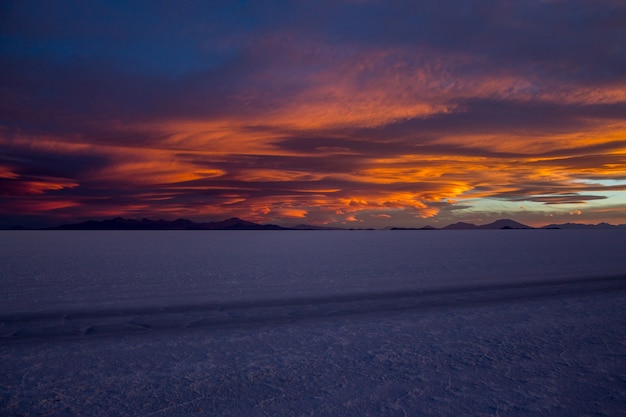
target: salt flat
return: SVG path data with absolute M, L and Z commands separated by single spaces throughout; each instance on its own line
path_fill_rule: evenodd
M 0 402 L 3 415 L 111 416 L 206 415 L 356 415 L 500 415 L 626 415 L 626 259 L 626 236 L 618 231 L 521 231 L 185 232 L 0 232 L 1 277 Z

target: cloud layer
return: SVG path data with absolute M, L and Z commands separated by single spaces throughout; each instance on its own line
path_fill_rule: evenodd
M 537 224 L 567 219 L 626 222 L 626 6 L 619 1 L 431 2 L 385 1 L 248 2 L 134 2 L 130 4 L 64 1 L 46 4 L 17 1 L 2 4 L 0 87 L 0 214 L 4 225 L 117 215 L 212 220 L 235 216 L 262 222 L 354 225 L 360 227 L 392 225 L 409 226 L 462 220 L 479 222 L 505 216 Z

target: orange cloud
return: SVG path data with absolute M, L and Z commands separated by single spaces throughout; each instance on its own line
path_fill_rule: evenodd
M 393 219 L 392 209 L 420 218 L 431 218 L 481 199 L 535 203 L 545 205 L 584 203 L 601 204 L 606 197 L 592 194 L 607 187 L 580 183 L 586 179 L 624 179 L 626 170 L 626 123 L 600 106 L 626 102 L 622 85 L 546 89 L 522 73 L 503 71 L 466 75 L 458 69 L 481 61 L 481 57 L 442 53 L 424 48 L 372 48 L 353 54 L 339 54 L 330 46 L 319 54 L 333 63 L 306 74 L 302 84 L 292 92 L 266 97 L 262 90 L 251 89 L 239 98 L 250 105 L 243 110 L 195 117 L 176 115 L 129 124 L 113 124 L 106 133 L 142 140 L 94 140 L 88 135 L 0 135 L 0 145 L 15 152 L 42 155 L 29 164 L 34 173 L 50 154 L 62 158 L 98 157 L 99 165 L 88 165 L 74 175 L 21 174 L 25 166 L 3 162 L 0 172 L 6 195 L 51 195 L 59 191 L 83 187 L 96 194 L 108 192 L 114 208 L 100 206 L 104 200 L 88 195 L 72 206 L 60 200 L 36 206 L 41 212 L 87 205 L 90 213 L 152 213 L 195 216 L 236 215 L 258 221 L 274 219 L 308 219 L 320 223 L 369 217 Z M 275 82 L 271 68 L 254 76 Z M 551 110 L 555 117 L 532 111 L 533 107 Z M 303 45 L 286 45 L 288 52 L 296 53 Z M 52 164 L 51 172 L 63 171 L 62 164 Z M 511 107 L 499 113 L 501 104 Z M 532 213 L 533 204 L 523 210 Z M 551 118 L 564 118 L 558 123 Z
M 12 178 L 9 178 L 11 182 L 4 185 L 4 190 L 0 190 L 0 195 L 16 196 L 21 195 L 41 195 L 53 191 L 74 188 L 80 184 L 68 179 L 52 177 L 26 178 L 20 176 L 16 176 Z
M 268 214 L 271 214 L 276 217 L 285 218 L 306 218 L 308 211 L 301 209 L 280 208 L 271 210 Z

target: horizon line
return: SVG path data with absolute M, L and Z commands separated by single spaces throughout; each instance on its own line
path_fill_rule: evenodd
M 159 229 L 65 229 L 65 227 L 77 227 L 91 223 L 102 224 L 118 220 L 128 222 L 174 223 L 184 221 L 198 226 L 207 225 L 218 225 L 222 223 L 237 221 L 250 226 L 268 227 L 276 229 L 259 229 L 263 230 L 406 230 L 494 230 L 511 229 L 515 230 L 560 228 L 557 226 L 572 226 L 582 228 L 601 228 L 605 226 L 616 228 L 626 227 L 626 224 L 614 224 L 602 221 L 597 223 L 578 223 L 574 222 L 558 223 L 551 223 L 536 227 L 527 225 L 510 218 L 502 218 L 488 223 L 480 224 L 459 221 L 440 227 L 429 225 L 418 227 L 396 226 L 390 225 L 382 228 L 364 227 L 347 227 L 306 224 L 300 224 L 293 226 L 284 226 L 272 223 L 258 223 L 237 217 L 231 217 L 223 220 L 211 221 L 197 221 L 182 217 L 172 220 L 160 219 L 152 219 L 148 217 L 136 218 L 128 218 L 120 216 L 99 220 L 90 219 L 73 223 L 63 223 L 55 226 L 41 227 L 29 227 L 21 225 L 16 225 L 0 229 L 17 231 L 22 230 L 247 230 L 234 228 L 214 229 L 173 229 L 169 228 Z M 509 221 L 513 225 L 505 225 L 491 229 L 485 227 Z

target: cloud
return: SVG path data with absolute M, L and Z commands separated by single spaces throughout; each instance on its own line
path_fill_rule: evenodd
M 527 216 L 560 204 L 586 203 L 585 215 L 603 207 L 624 208 L 606 191 L 623 191 L 623 185 L 589 184 L 585 180 L 624 179 L 626 160 L 626 52 L 620 42 L 626 34 L 623 3 L 608 1 L 545 1 L 467 3 L 446 0 L 439 2 L 374 1 L 264 2 L 237 3 L 227 2 L 136 2 L 130 5 L 62 1 L 45 7 L 27 1 L 6 3 L 0 43 L 5 64 L 0 69 L 0 192 L 5 198 L 0 214 L 9 215 L 18 208 L 26 213 L 73 217 L 116 214 L 217 219 L 231 214 L 260 221 L 307 221 L 323 224 L 359 219 L 365 222 L 445 218 L 471 211 L 475 202 L 525 202 Z
M 546 204 L 583 204 L 589 201 L 596 200 L 600 200 L 608 197 L 603 196 L 585 195 L 575 194 L 560 195 L 548 196 L 534 196 L 527 199 L 528 201 L 540 202 Z

